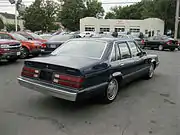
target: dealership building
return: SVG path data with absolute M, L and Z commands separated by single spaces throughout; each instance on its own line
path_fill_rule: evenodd
M 150 32 L 154 33 L 154 35 L 163 35 L 164 33 L 164 21 L 160 19 L 156 18 L 149 18 L 142 20 L 134 20 L 116 19 L 99 19 L 92 17 L 85 17 L 87 18 L 82 18 L 80 21 L 80 32 L 91 31 L 98 32 L 115 32 L 113 31 L 120 32 L 126 32 L 137 33 L 141 32 L 145 34 L 147 34 Z

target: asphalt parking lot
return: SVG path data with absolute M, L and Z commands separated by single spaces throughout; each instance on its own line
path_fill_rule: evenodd
M 180 119 L 179 107 L 180 99 L 180 52 L 176 51 L 175 52 L 165 51 L 161 52 L 157 51 L 147 51 L 158 55 L 160 60 L 160 65 L 156 71 L 153 80 L 139 80 L 131 83 L 121 89 L 117 98 L 112 104 L 104 105 L 94 101 L 85 101 L 82 103 L 75 104 L 70 102 L 64 101 L 40 94 L 40 93 L 23 88 L 18 84 L 16 79 L 22 69 L 23 59 L 15 63 L 1 63 L 0 66 L 0 135 L 152 135 L 180 135 L 180 129 L 179 123 Z

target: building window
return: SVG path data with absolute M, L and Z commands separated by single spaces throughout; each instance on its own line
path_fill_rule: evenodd
M 130 32 L 132 32 L 136 33 L 140 32 L 140 29 L 138 28 L 130 28 Z
M 145 34 L 148 34 L 148 30 L 145 30 Z
M 100 28 L 100 32 L 110 32 L 110 28 Z
M 95 28 L 93 27 L 85 27 L 85 31 L 95 31 Z
M 115 28 L 115 32 L 124 32 L 125 30 L 125 28 Z

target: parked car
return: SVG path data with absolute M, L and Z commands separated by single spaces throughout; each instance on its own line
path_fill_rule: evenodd
M 47 40 L 51 38 L 53 36 L 50 34 L 43 34 L 39 35 L 44 39 Z
M 5 59 L 11 62 L 13 62 L 17 60 L 20 54 L 20 49 L 21 45 L 20 42 L 16 41 L 17 40 L 12 40 L 0 39 L 0 60 Z
M 142 48 L 144 47 L 144 39 L 142 39 L 134 35 L 118 34 L 120 35 L 117 36 L 120 38 L 125 38 L 135 40 L 138 45 Z
M 141 50 L 137 44 L 132 40 L 117 39 L 109 38 L 101 38 L 97 39 L 93 38 L 83 38 L 81 39 L 73 39 L 68 41 L 54 51 L 51 55 L 52 56 L 31 59 L 25 61 L 22 71 L 21 75 L 18 79 L 19 83 L 23 86 L 34 90 L 60 98 L 72 101 L 76 101 L 83 98 L 88 98 L 94 96 L 100 96 L 105 103 L 109 103 L 113 101 L 116 97 L 119 89 L 119 84 L 123 81 L 131 81 L 140 77 L 144 77 L 148 79 L 152 78 L 155 70 L 159 64 L 157 55 L 149 55 Z
M 18 31 L 20 32 L 16 32 L 19 34 L 23 36 L 29 40 L 34 40 L 38 41 L 42 43 L 46 42 L 47 40 L 42 38 L 42 37 L 34 33 L 30 32 Z
M 170 49 L 168 50 L 174 51 L 177 47 L 178 49 L 178 41 L 174 40 L 174 39 L 169 37 L 165 35 L 161 36 L 155 36 L 150 38 L 145 41 L 144 49 L 146 47 L 152 48 L 150 49 L 159 48 L 157 49 L 161 51 L 165 49 Z
M 47 42 L 43 44 L 43 48 L 41 50 L 42 54 L 49 54 L 65 42 L 70 39 L 75 38 L 80 38 L 80 36 L 75 34 L 69 34 L 67 35 L 56 35 L 50 38 Z
M 41 53 L 41 42 L 32 40 L 28 40 L 28 39 L 20 35 L 21 34 L 14 33 L 0 32 L 0 39 L 6 39 L 17 40 L 21 42 L 21 46 L 22 45 L 20 58 L 26 58 L 30 55 L 37 56 Z

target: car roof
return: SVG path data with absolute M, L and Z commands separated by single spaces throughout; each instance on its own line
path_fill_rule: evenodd
M 119 38 L 101 38 L 97 37 L 99 38 L 94 37 L 96 38 L 91 37 L 89 38 L 80 38 L 70 39 L 72 40 L 85 41 L 96 41 L 94 40 L 99 41 L 104 41 L 109 43 L 118 42 L 122 42 L 131 41 L 135 41 L 133 39 L 129 39 Z

